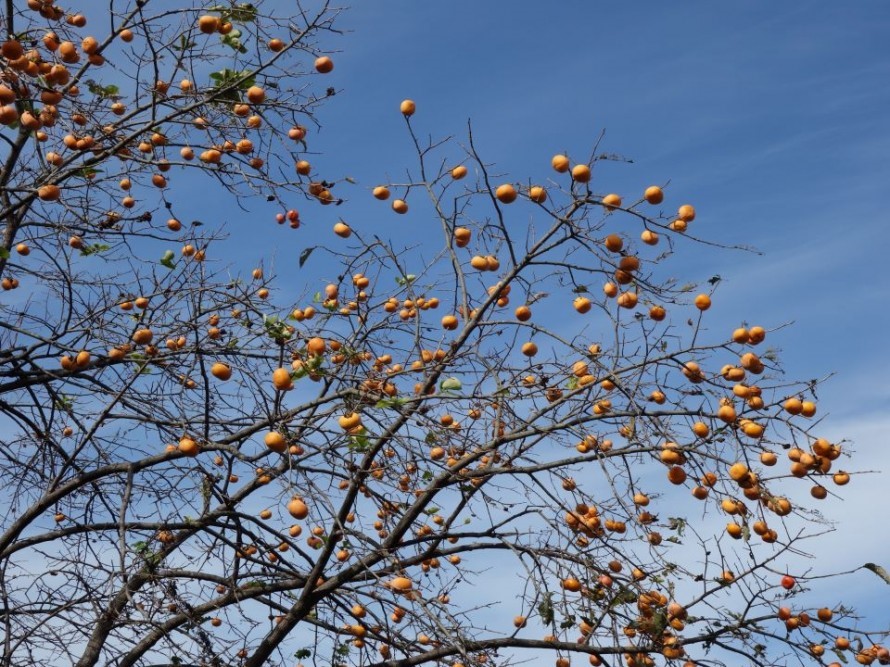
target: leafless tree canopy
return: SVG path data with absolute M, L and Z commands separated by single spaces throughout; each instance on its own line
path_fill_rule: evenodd
M 424 244 L 397 246 L 358 224 L 327 232 L 299 263 L 328 262 L 337 281 L 299 286 L 299 302 L 259 268 L 208 260 L 235 256 L 214 224 L 191 225 L 167 196 L 177 180 L 249 208 L 251 200 L 281 203 L 280 223 L 300 226 L 289 199 L 310 208 L 344 203 L 339 175 L 317 175 L 306 157 L 323 100 L 335 92 L 324 78 L 340 9 L 308 0 L 284 17 L 261 3 L 121 1 L 61 9 L 44 0 L 6 1 L 0 17 L 9 39 L 2 45 L 0 312 L 0 467 L 6 487 L 0 522 L 0 665 L 392 665 L 504 665 L 530 658 L 617 666 L 828 663 L 837 636 L 854 640 L 837 655 L 887 665 L 886 629 L 870 627 L 845 606 L 805 610 L 793 600 L 810 572 L 805 539 L 827 529 L 813 507 L 848 481 L 845 445 L 820 439 L 812 416 L 815 384 L 786 379 L 759 326 L 713 336 L 701 328 L 715 283 L 695 286 L 668 277 L 685 273 L 671 254 L 676 243 L 698 243 L 693 209 L 662 205 L 660 189 L 621 199 L 599 190 L 596 166 L 613 157 L 596 146 L 583 159 L 555 160 L 552 183 L 503 185 L 474 146 L 471 127 L 462 141 L 425 139 L 406 105 L 406 138 L 418 152 L 405 180 L 373 191 L 386 215 L 406 201 L 431 212 Z M 790 503 L 787 490 L 812 487 L 812 508 Z M 788 562 L 798 563 L 797 580 L 782 579 Z

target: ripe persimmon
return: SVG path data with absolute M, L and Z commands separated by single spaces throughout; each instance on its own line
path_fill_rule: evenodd
M 309 513 L 309 509 L 305 502 L 300 497 L 293 497 L 288 503 L 286 507 L 290 515 L 296 519 L 301 520 L 306 518 Z M 292 527 L 291 531 L 293 531 Z
M 404 593 L 410 591 L 413 587 L 413 583 L 409 578 L 402 576 L 391 579 L 387 582 L 387 586 L 391 589 L 395 591 Z
M 621 258 L 619 262 L 619 269 L 625 271 L 629 272 L 633 272 L 639 270 L 640 266 L 640 261 L 638 257 L 629 255 Z
M 586 183 L 590 181 L 591 177 L 591 172 L 590 167 L 585 164 L 579 164 L 572 168 L 571 172 L 573 180 L 580 183 Z
M 603 244 L 608 251 L 615 253 L 620 252 L 623 248 L 624 243 L 621 236 L 613 233 L 605 237 Z
M 522 354 L 526 356 L 531 357 L 537 354 L 538 348 L 536 344 L 532 342 L 526 342 L 521 346 L 521 350 Z
M 702 370 L 697 362 L 691 361 L 683 364 L 683 373 L 691 382 L 696 383 L 702 382 L 705 378 Z
M 177 449 L 182 453 L 190 457 L 194 457 L 200 452 L 200 448 L 194 439 L 186 436 L 180 439 Z
M 562 580 L 561 584 L 564 589 L 571 592 L 577 592 L 581 590 L 582 586 L 581 582 L 577 578 L 569 577 Z
M 694 220 L 695 216 L 695 210 L 693 206 L 688 204 L 686 204 L 679 207 L 677 215 L 678 219 L 688 223 Z
M 331 58 L 326 56 L 321 56 L 316 59 L 314 65 L 316 71 L 323 74 L 330 73 L 334 68 L 334 64 Z
M 736 462 L 728 469 L 729 477 L 734 481 L 738 482 L 746 478 L 749 473 L 749 469 L 744 463 Z
M 360 414 L 353 412 L 339 416 L 338 421 L 338 425 L 344 430 L 348 431 L 358 427 L 362 424 Z
M 564 173 L 569 171 L 570 163 L 569 158 L 565 155 L 561 154 L 557 154 L 552 157 L 551 164 L 554 170 L 560 173 Z
M 232 374 L 232 369 L 228 364 L 221 362 L 215 362 L 211 367 L 211 374 L 218 379 L 225 381 L 230 379 Z
M 703 422 L 699 421 L 692 424 L 692 430 L 695 435 L 700 438 L 704 438 L 708 436 L 710 432 L 709 426 Z
M 764 328 L 760 326 L 754 326 L 749 329 L 749 340 L 748 342 L 752 345 L 757 345 L 765 339 L 766 332 Z
M 684 220 L 677 219 L 668 224 L 668 228 L 679 233 L 684 233 L 687 229 L 687 224 Z
M 664 192 L 659 186 L 649 186 L 644 193 L 644 198 L 649 204 L 656 205 L 661 203 L 664 198 Z
M 735 410 L 732 405 L 722 405 L 718 410 L 716 414 L 717 418 L 724 422 L 729 424 L 734 423 L 737 418 L 737 414 Z
M 541 186 L 532 186 L 528 192 L 528 196 L 530 200 L 536 203 L 544 203 L 547 198 L 547 194 L 546 189 Z
M 667 475 L 668 479 L 672 484 L 677 485 L 683 484 L 687 478 L 687 474 L 683 468 L 679 466 L 672 466 L 669 470 Z
M 485 257 L 477 255 L 472 257 L 470 261 L 471 266 L 475 269 L 485 271 L 483 270 L 488 270 L 488 263 Z
M 502 184 L 496 188 L 495 195 L 498 201 L 505 204 L 513 203 L 517 197 L 517 192 L 514 186 L 510 184 Z
M 400 111 L 404 116 L 409 117 L 416 112 L 416 104 L 413 100 L 409 99 L 404 99 L 400 104 Z
M 287 448 L 287 442 L 284 436 L 279 431 L 269 431 L 264 437 L 264 443 L 267 447 L 269 449 L 277 453 L 283 453 Z
M 293 388 L 293 381 L 290 372 L 284 368 L 278 368 L 273 371 L 272 380 L 274 387 L 280 391 L 286 391 Z
M 153 338 L 153 332 L 149 329 L 140 329 L 135 331 L 132 337 L 133 341 L 138 344 L 143 345 L 149 344 Z
M 466 247 L 469 243 L 471 239 L 471 232 L 469 229 L 462 227 L 456 227 L 453 233 L 455 241 L 455 245 L 458 247 Z
M 202 33 L 209 34 L 215 33 L 219 27 L 219 18 L 211 15 L 201 15 L 198 20 L 198 25 L 199 29 Z
M 605 208 L 610 211 L 622 206 L 622 198 L 618 195 L 613 193 L 607 195 L 602 198 L 602 203 Z
M 778 459 L 775 453 L 767 451 L 765 451 L 760 454 L 760 462 L 767 466 L 772 466 L 776 464 Z
M 640 237 L 643 242 L 648 245 L 657 245 L 659 241 L 659 236 L 656 232 L 647 229 L 642 232 Z
M 635 308 L 638 302 L 638 297 L 636 292 L 626 291 L 617 296 L 616 302 L 621 308 L 631 309 Z
M 49 184 L 38 187 L 37 194 L 40 199 L 44 201 L 57 201 L 61 195 L 61 191 L 58 185 L 52 184 Z

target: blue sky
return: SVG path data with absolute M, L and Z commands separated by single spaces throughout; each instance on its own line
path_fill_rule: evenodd
M 890 13 L 885 2 L 736 3 L 574 2 L 551 3 L 457 1 L 438 3 L 402 1 L 356 2 L 342 17 L 339 26 L 350 32 L 328 44 L 337 66 L 325 81 L 339 92 L 319 114 L 323 127 L 309 138 L 319 172 L 351 175 L 358 185 L 337 193 L 350 199 L 344 207 L 301 206 L 304 226 L 297 232 L 268 223 L 271 213 L 257 207 L 249 225 L 221 213 L 244 248 L 262 258 L 274 243 L 278 268 L 289 274 L 302 247 L 331 242 L 330 227 L 339 215 L 357 228 L 400 240 L 412 237 L 423 220 L 419 206 L 402 218 L 371 198 L 367 190 L 382 181 L 401 180 L 414 155 L 397 104 L 408 96 L 418 103 L 413 123 L 420 135 L 466 137 L 466 122 L 471 118 L 479 150 L 508 180 L 551 179 L 550 156 L 560 151 L 585 160 L 599 134 L 605 130 L 604 150 L 630 157 L 635 164 L 610 163 L 597 172 L 602 192 L 639 193 L 647 184 L 670 182 L 667 204 L 695 203 L 695 233 L 720 243 L 752 245 L 764 254 L 703 248 L 690 244 L 680 249 L 685 279 L 702 281 L 718 272 L 723 278 L 707 322 L 720 337 L 745 320 L 769 327 L 794 322 L 769 338 L 779 348 L 790 378 L 816 378 L 837 374 L 818 392 L 826 436 L 854 440 L 859 468 L 882 471 L 856 478 L 844 495 L 848 500 L 825 511 L 841 523 L 840 531 L 823 542 L 817 567 L 848 569 L 871 560 L 890 565 L 886 520 L 875 520 L 874 503 L 885 510 L 890 502 L 890 460 L 885 435 L 890 427 L 890 354 L 886 345 L 890 281 L 882 260 L 888 249 L 885 192 L 890 181 L 890 48 Z M 840 584 L 879 625 L 890 626 L 890 616 L 878 580 L 862 571 Z

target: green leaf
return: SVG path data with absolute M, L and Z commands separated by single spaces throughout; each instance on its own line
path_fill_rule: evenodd
M 308 260 L 312 253 L 318 246 L 311 246 L 313 247 L 308 247 L 304 249 L 301 253 L 299 257 L 298 264 L 301 269 L 307 260 Z
M 225 35 L 221 35 L 220 39 L 221 43 L 241 53 L 247 53 L 247 50 L 240 41 L 241 33 L 238 29 L 234 29 Z
M 450 377 L 440 382 L 440 389 L 444 391 L 459 391 L 462 387 L 460 380 L 454 377 Z
M 216 90 L 215 99 L 219 101 L 223 100 L 228 101 L 237 102 L 241 102 L 240 90 L 245 90 L 255 84 L 255 76 L 250 75 L 249 71 L 239 71 L 226 68 L 217 72 L 210 73 L 210 78 L 216 83 L 212 86 Z
M 293 335 L 289 327 L 286 323 L 276 316 L 271 316 L 263 315 L 263 324 L 267 334 L 277 342 L 282 342 L 291 339 Z
M 547 593 L 542 601 L 538 606 L 537 609 L 542 621 L 546 626 L 552 623 L 554 619 L 553 606 L 550 593 Z
M 97 174 L 102 173 L 102 171 L 91 167 L 84 167 L 77 170 L 71 174 L 76 177 L 81 178 L 88 179 Z
M 111 85 L 103 86 L 92 80 L 88 80 L 86 83 L 87 89 L 93 94 L 97 96 L 101 99 L 116 99 L 120 97 L 119 92 L 119 87 L 115 85 Z
M 844 652 L 839 649 L 833 647 L 833 651 L 840 661 L 847 665 L 848 661 L 845 655 L 844 656 Z
M 257 16 L 257 9 L 252 3 L 242 3 L 234 6 L 214 5 L 205 11 L 220 12 L 220 17 L 223 21 L 227 21 L 241 23 L 251 23 L 255 21 Z
M 375 405 L 376 408 L 384 409 L 391 408 L 398 408 L 408 403 L 410 399 L 399 397 L 392 397 L 394 398 L 379 399 Z
M 362 453 L 366 451 L 370 448 L 370 440 L 366 435 L 360 434 L 359 435 L 351 436 L 348 447 L 350 451 Z
M 68 413 L 72 412 L 74 405 L 74 399 L 68 396 L 64 395 L 60 395 L 55 402 L 55 407 L 60 410 Z
M 87 256 L 95 254 L 99 254 L 106 251 L 110 249 L 110 245 L 105 244 L 96 243 L 89 246 L 87 246 L 81 249 L 80 254 L 83 256 Z
M 0 247 L 0 259 L 7 259 L 11 256 L 9 250 L 4 247 Z
M 171 270 L 175 268 L 175 264 L 174 260 L 175 254 L 172 250 L 167 250 L 162 256 L 159 262 L 162 265 Z

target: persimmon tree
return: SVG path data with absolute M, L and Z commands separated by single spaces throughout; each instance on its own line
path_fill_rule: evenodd
M 871 627 L 838 600 L 807 610 L 795 596 L 824 575 L 804 559 L 807 538 L 826 530 L 813 509 L 849 483 L 848 446 L 819 437 L 813 383 L 786 379 L 760 325 L 717 333 L 706 326 L 716 284 L 699 289 L 672 278 L 675 245 L 720 243 L 696 229 L 695 210 L 655 185 L 619 197 L 593 173 L 606 156 L 596 147 L 582 158 L 555 155 L 547 182 L 500 177 L 472 143 L 426 140 L 414 127 L 423 110 L 408 99 L 399 107 L 418 158 L 402 182 L 353 186 L 346 197 L 338 174 L 318 175 L 307 158 L 319 105 L 327 96 L 336 8 L 307 1 L 285 17 L 259 3 L 114 2 L 84 15 L 30 0 L 5 5 L 0 118 L 3 128 L 0 359 L 0 463 L 8 490 L 0 530 L 2 665 L 486 665 L 544 656 L 560 667 L 582 660 L 594 665 L 831 663 L 834 659 L 887 664 L 886 628 Z M 316 231 L 296 262 L 317 268 L 317 278 L 295 289 L 263 268 L 224 263 L 226 238 L 212 222 L 182 223 L 193 214 L 178 191 L 202 189 L 250 210 L 255 201 L 279 205 L 278 222 L 301 226 L 294 202 L 318 215 L 324 205 L 342 204 L 332 231 Z M 382 214 L 423 226 L 421 247 L 349 221 L 349 198 L 374 196 Z M 486 592 L 494 571 L 510 588 Z M 810 491 L 809 504 L 788 499 L 802 488 Z

